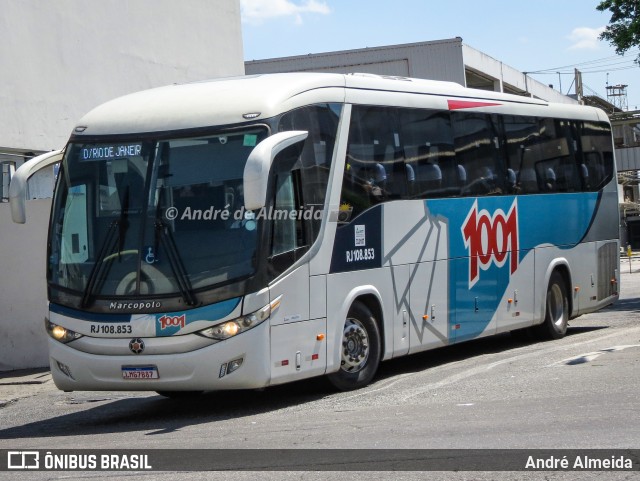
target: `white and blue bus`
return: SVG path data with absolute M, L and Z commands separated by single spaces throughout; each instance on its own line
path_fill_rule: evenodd
M 511 330 L 554 340 L 565 335 L 569 319 L 602 308 L 618 298 L 619 260 L 617 189 L 610 124 L 602 110 L 466 88 L 453 83 L 376 76 L 307 73 L 252 76 L 172 86 L 132 94 L 99 106 L 79 121 L 65 149 L 35 159 L 17 172 L 12 190 L 14 219 L 24 221 L 24 185 L 32 171 L 61 159 L 50 223 L 47 273 L 50 316 L 46 319 L 53 379 L 61 390 L 153 390 L 172 397 L 195 391 L 260 388 L 324 374 L 340 390 L 358 389 L 372 380 L 381 361 Z

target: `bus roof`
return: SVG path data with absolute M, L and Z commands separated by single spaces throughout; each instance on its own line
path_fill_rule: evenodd
M 298 107 L 315 103 L 344 102 L 348 91 L 389 92 L 429 95 L 441 98 L 446 107 L 446 98 L 480 99 L 508 104 L 529 105 L 535 111 L 546 106 L 546 115 L 557 115 L 561 117 L 606 120 L 606 114 L 594 108 L 564 104 L 551 104 L 541 100 L 489 91 L 468 89 L 456 83 L 430 80 L 382 76 L 370 74 L 298 73 L 281 73 L 227 78 L 161 87 L 130 94 L 107 102 L 93 109 L 79 121 L 73 133 L 79 137 L 85 136 L 118 135 L 175 131 L 213 126 L 238 124 L 251 120 L 255 122 Z

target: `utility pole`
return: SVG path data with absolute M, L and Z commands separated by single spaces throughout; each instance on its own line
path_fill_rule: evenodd
M 583 95 L 584 97 L 583 91 L 582 74 L 578 69 L 574 69 L 575 71 L 575 87 L 576 97 L 579 103 L 583 104 Z
M 560 72 L 555 72 L 558 74 L 559 82 L 559 89 L 560 93 L 562 93 L 562 89 L 561 74 Z

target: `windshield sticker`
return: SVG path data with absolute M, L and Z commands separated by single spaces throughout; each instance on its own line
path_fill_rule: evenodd
M 246 147 L 255 147 L 257 143 L 257 135 L 253 134 L 245 134 L 244 137 L 243 142 L 243 146 Z
M 355 228 L 355 245 L 356 247 L 361 246 L 366 246 L 365 225 L 356 225 Z

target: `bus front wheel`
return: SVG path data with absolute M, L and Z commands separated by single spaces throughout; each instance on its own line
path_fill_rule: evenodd
M 540 338 L 547 339 L 559 339 L 565 336 L 567 330 L 569 313 L 569 307 L 566 286 L 563 276 L 558 271 L 554 271 L 551 276 L 547 292 L 545 318 L 543 323 L 535 327 L 535 332 Z
M 341 391 L 347 391 L 360 388 L 370 383 L 377 371 L 381 356 L 381 343 L 380 332 L 375 317 L 367 306 L 357 300 L 350 308 L 344 325 L 341 343 L 341 365 L 338 371 L 329 375 L 328 378 L 332 385 Z

